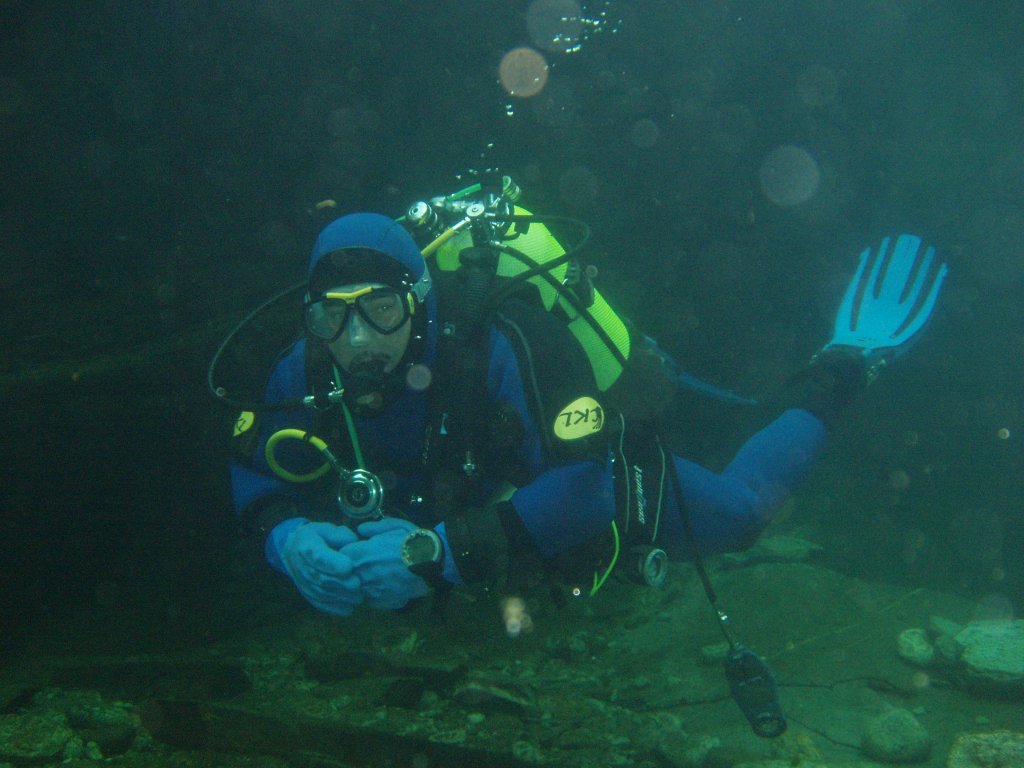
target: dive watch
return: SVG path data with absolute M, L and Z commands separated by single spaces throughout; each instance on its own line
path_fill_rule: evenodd
M 401 559 L 411 572 L 422 578 L 431 586 L 436 586 L 442 579 L 442 573 L 444 561 L 444 545 L 439 535 L 430 529 L 419 528 L 413 530 L 408 533 L 402 543 L 400 551 Z

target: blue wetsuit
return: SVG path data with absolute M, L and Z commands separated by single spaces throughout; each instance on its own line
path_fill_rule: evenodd
M 402 226 L 379 214 L 350 214 L 328 225 L 317 238 L 310 263 L 310 295 L 316 297 L 334 285 L 369 283 L 402 284 L 408 293 L 414 342 L 391 375 L 401 377 L 414 362 L 432 371 L 435 393 L 395 386 L 370 415 L 354 416 L 357 451 L 339 413 L 332 413 L 335 455 L 362 453 L 367 469 L 381 477 L 385 488 L 384 513 L 436 528 L 445 546 L 444 577 L 451 581 L 485 579 L 487 566 L 526 548 L 546 558 L 561 556 L 609 533 L 612 521 L 619 521 L 629 544 L 641 530 L 648 540 L 679 559 L 693 552 L 686 525 L 662 466 L 676 472 L 697 548 L 704 554 L 739 549 L 751 544 L 789 493 L 807 475 L 820 451 L 826 429 L 821 421 L 808 410 L 791 409 L 750 439 L 720 475 L 682 458 L 661 454 L 654 469 L 648 460 L 631 461 L 624 450 L 628 416 L 604 409 L 588 362 L 563 321 L 543 310 L 515 300 L 503 303 L 472 355 L 486 356 L 486 366 L 455 369 L 470 351 L 460 348 L 454 356 L 439 353 L 439 326 L 452 327 L 439 310 L 439 292 L 455 283 L 434 283 L 418 247 Z M 320 429 L 308 410 L 261 413 L 256 441 L 246 440 L 248 459 L 232 463 L 233 502 L 240 513 L 257 518 L 267 560 L 279 571 L 290 572 L 281 558 L 289 536 L 310 520 L 342 523 L 326 481 L 304 485 L 281 481 L 271 471 L 262 451 L 269 436 L 281 428 Z M 475 394 L 474 415 L 454 419 L 487 430 L 489 414 L 501 412 L 517 429 L 483 439 L 503 452 L 481 479 L 460 481 L 461 497 L 437 492 L 443 475 L 424 456 L 445 456 L 435 448 L 443 431 L 435 423 L 439 396 L 459 387 Z M 306 364 L 329 349 L 313 339 L 299 342 L 275 365 L 264 397 L 268 404 L 309 394 Z M 276 448 L 275 459 L 294 474 L 308 472 L 323 460 L 302 441 L 284 441 Z M 602 414 L 586 434 L 559 432 L 559 421 L 583 395 L 596 407 L 585 412 Z M 338 543 L 319 542 L 319 555 L 292 568 L 312 591 L 320 589 L 319 559 L 329 558 Z M 508 481 L 517 487 L 507 501 L 494 502 L 495 492 Z M 372 256 L 364 269 L 351 254 L 368 252 Z M 446 294 L 446 308 L 462 300 L 457 292 Z M 434 500 L 439 509 L 425 508 L 420 499 Z M 384 274 L 397 268 L 404 277 Z M 263 514 L 278 506 L 284 513 Z M 321 276 L 331 281 L 315 288 Z M 335 369 L 331 377 L 350 375 Z M 269 503 L 282 497 L 288 504 Z
M 502 331 L 491 329 L 486 391 L 490 400 L 513 406 L 524 428 L 517 455 L 530 481 L 520 484 L 509 500 L 537 552 L 552 558 L 607 532 L 617 513 L 613 466 L 614 447 L 609 439 L 603 459 L 556 460 L 545 452 L 540 430 L 528 406 L 528 389 L 513 345 Z M 821 450 L 825 432 L 822 422 L 806 410 L 793 408 L 750 438 L 721 474 L 675 455 L 672 459 L 700 552 L 711 553 L 741 549 L 752 543 L 793 488 L 807 476 Z M 429 512 L 403 502 L 429 489 L 425 468 L 418 464 L 427 418 L 426 394 L 406 389 L 386 410 L 370 418 L 356 418 L 356 431 L 364 453 L 375 458 L 370 470 L 393 478 L 386 491 L 388 514 L 405 516 L 421 526 L 430 522 Z M 234 503 L 239 512 L 268 497 L 285 496 L 293 500 L 301 517 L 329 520 L 331 510 L 304 486 L 285 482 L 272 475 L 263 456 L 262 446 L 270 434 L 283 427 L 312 428 L 312 418 L 306 411 L 271 412 L 262 424 L 260 446 L 249 465 L 237 461 L 231 466 Z M 303 340 L 275 366 L 264 399 L 270 402 L 307 394 Z M 668 481 L 662 496 L 657 544 L 675 558 L 685 558 L 691 553 L 684 524 Z M 292 440 L 277 451 L 281 463 L 302 472 L 309 469 L 310 448 Z M 282 571 L 277 546 L 292 528 L 287 525 L 277 527 L 264 548 L 270 565 Z M 495 487 L 484 484 L 475 502 L 482 505 Z M 449 564 L 444 575 L 458 581 Z

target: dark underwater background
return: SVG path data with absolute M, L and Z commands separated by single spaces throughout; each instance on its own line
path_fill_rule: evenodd
M 412 201 L 457 190 L 483 169 L 498 168 L 520 182 L 528 208 L 583 218 L 594 231 L 587 253 L 602 293 L 696 375 L 756 396 L 772 393 L 827 340 L 835 308 L 861 248 L 901 231 L 919 232 L 949 262 L 951 274 L 933 323 L 922 342 L 879 380 L 835 434 L 819 469 L 777 524 L 824 546 L 824 565 L 851 577 L 956 594 L 986 615 L 1019 616 L 1024 598 L 1024 455 L 1022 291 L 1024 276 L 1024 7 L 1012 0 L 589 1 L 566 50 L 542 50 L 550 68 L 544 90 L 529 99 L 509 96 L 498 79 L 498 63 L 511 48 L 532 45 L 528 2 L 390 2 L 310 0 L 22 2 L 0 1 L 0 327 L 2 414 L 0 505 L 0 664 L 31 648 L 63 644 L 100 650 L 206 641 L 277 611 L 307 611 L 250 557 L 230 508 L 226 470 L 232 414 L 206 393 L 206 364 L 221 338 L 256 304 L 302 277 L 313 237 L 334 215 L 361 209 L 401 215 Z M 692 457 L 720 468 L 750 430 L 748 417 L 725 410 L 715 428 L 691 436 Z M 769 152 L 790 145 L 804 150 L 796 172 L 817 177 L 816 187 L 795 203 L 763 171 Z

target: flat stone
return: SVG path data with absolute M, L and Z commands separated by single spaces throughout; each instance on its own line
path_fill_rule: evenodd
M 947 768 L 1000 768 L 1014 766 L 1024 766 L 1024 733 L 1005 731 L 998 731 L 989 733 L 961 734 L 954 743 L 947 758 Z
M 1010 694 L 1024 695 L 1024 620 L 987 620 L 972 622 L 956 635 L 955 641 L 962 648 L 961 663 L 968 683 L 982 688 Z
M 869 757 L 880 762 L 893 763 L 910 763 L 921 762 L 927 759 L 931 749 L 932 741 L 930 735 L 911 712 L 903 709 L 891 709 L 878 716 L 870 722 L 862 738 L 861 745 L 863 752 Z
M 740 552 L 723 554 L 723 564 L 732 567 L 739 567 L 768 562 L 788 562 L 793 563 L 806 561 L 816 552 L 822 551 L 822 547 L 812 542 L 792 536 L 771 536 L 760 538 L 750 549 Z
M 930 667 L 935 659 L 935 648 L 929 640 L 925 630 L 918 628 L 911 628 L 901 631 L 897 638 L 897 654 L 903 659 L 911 664 L 921 667 Z
M 485 711 L 502 712 L 520 716 L 533 708 L 532 703 L 520 694 L 497 686 L 484 684 L 476 682 L 471 682 L 457 688 L 451 697 L 460 704 L 464 706 Z

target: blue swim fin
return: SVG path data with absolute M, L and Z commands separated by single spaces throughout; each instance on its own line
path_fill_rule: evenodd
M 921 237 L 904 233 L 893 239 L 886 237 L 874 252 L 869 246 L 861 253 L 859 266 L 845 293 L 835 321 L 833 336 L 824 348 L 849 347 L 859 349 L 866 358 L 871 376 L 905 352 L 918 340 L 935 307 L 948 269 L 947 264 L 936 261 L 934 247 L 923 245 Z

